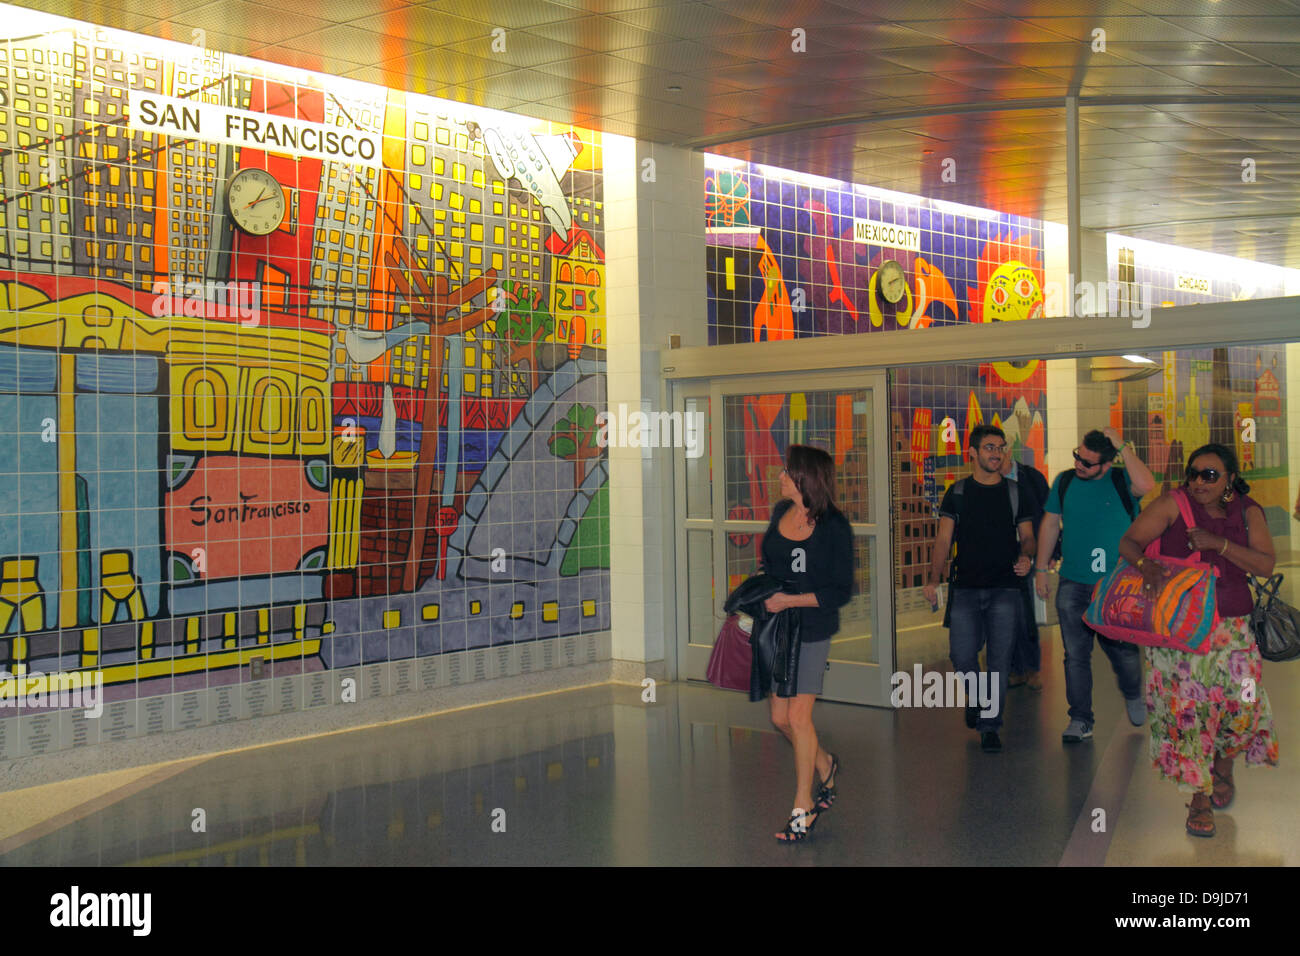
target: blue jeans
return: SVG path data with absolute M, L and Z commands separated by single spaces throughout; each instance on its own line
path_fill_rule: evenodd
M 1011 673 L 1027 674 L 1041 670 L 1041 650 L 1038 627 L 1035 617 L 1034 592 L 1034 575 L 1032 571 L 1025 579 L 1025 586 L 1023 590 L 1023 607 L 1022 624 L 1014 649 L 1011 665 Z
M 990 681 L 997 681 L 997 712 L 991 716 L 980 715 L 976 729 L 981 733 L 999 730 L 1002 725 L 1012 654 L 1021 626 L 1020 619 L 1023 613 L 1023 599 L 1017 588 L 951 588 L 950 658 L 956 672 L 962 674 L 979 672 L 978 653 L 987 644 L 987 669 Z
M 1061 578 L 1056 598 L 1056 602 L 1064 650 L 1064 665 L 1069 716 L 1091 725 L 1095 722 L 1092 707 L 1092 680 L 1091 657 L 1094 636 L 1108 657 L 1117 677 L 1120 691 L 1127 701 L 1139 697 L 1142 692 L 1141 650 L 1136 644 L 1114 640 L 1098 634 L 1082 622 L 1082 617 L 1091 601 L 1093 586 Z

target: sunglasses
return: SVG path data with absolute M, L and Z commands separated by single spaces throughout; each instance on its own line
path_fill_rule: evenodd
M 1102 461 L 1090 462 L 1083 458 L 1077 451 L 1073 451 L 1073 456 L 1076 462 L 1082 465 L 1086 468 L 1095 468 L 1101 466 L 1104 462 Z
M 1188 483 L 1199 481 L 1206 483 L 1216 483 L 1223 473 L 1218 470 L 1213 468 L 1209 468 L 1198 470 L 1189 466 L 1187 469 L 1187 479 Z

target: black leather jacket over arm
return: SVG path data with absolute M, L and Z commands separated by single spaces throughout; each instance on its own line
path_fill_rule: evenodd
M 767 574 L 759 574 L 746 579 L 727 598 L 723 608 L 727 614 L 741 612 L 753 618 L 755 623 L 751 638 L 753 653 L 750 682 L 750 701 L 763 700 L 775 682 L 777 697 L 789 698 L 796 695 L 800 649 L 801 616 L 797 607 L 771 614 L 764 606 L 766 598 L 783 591 L 783 582 Z

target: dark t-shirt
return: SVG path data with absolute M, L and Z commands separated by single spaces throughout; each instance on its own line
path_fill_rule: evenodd
M 1013 522 L 1009 491 L 1006 478 L 996 485 L 983 485 L 971 478 L 964 482 L 959 515 L 952 486 L 945 494 L 939 508 L 939 514 L 956 520 L 955 538 L 957 553 L 952 586 L 959 588 L 1018 588 L 1024 586 L 1022 577 L 1015 574 L 1013 566 L 1021 554 L 1017 528 L 1019 522 L 1031 520 L 1035 511 L 1023 489 L 1019 491 L 1018 513 Z

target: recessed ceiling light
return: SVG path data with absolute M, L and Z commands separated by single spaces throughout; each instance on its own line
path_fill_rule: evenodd
M 1137 364 L 1156 364 L 1153 360 L 1143 356 L 1135 354 L 1126 354 L 1121 357 L 1130 362 Z
M 674 93 L 682 91 L 682 87 L 678 85 L 670 85 L 666 88 L 668 92 L 674 92 Z

